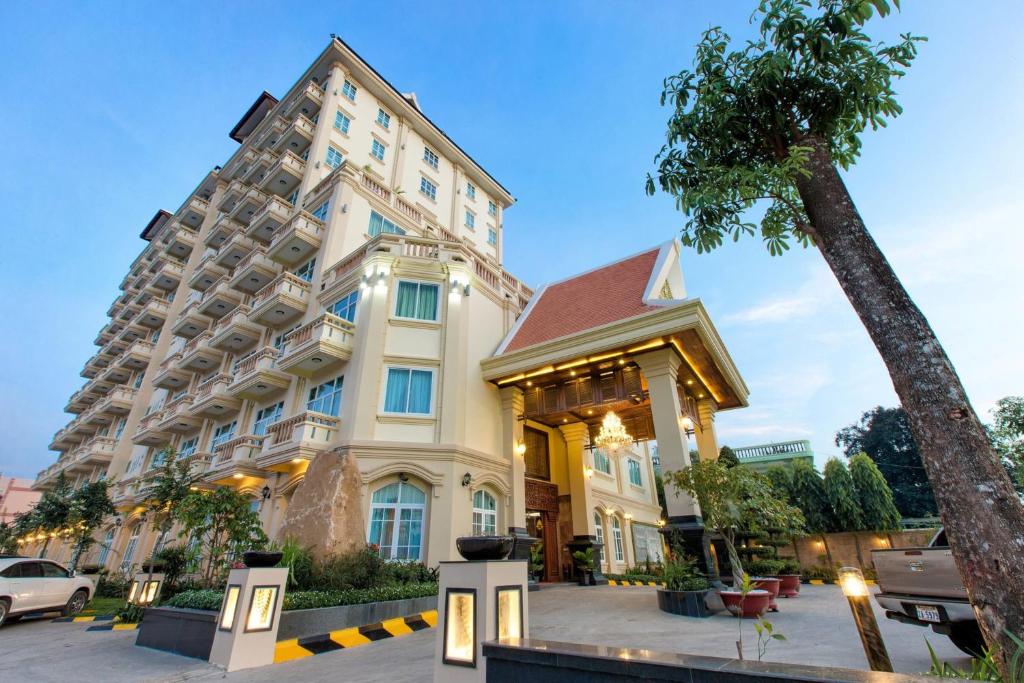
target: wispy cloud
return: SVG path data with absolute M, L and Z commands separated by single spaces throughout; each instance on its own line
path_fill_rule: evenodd
M 808 317 L 820 311 L 837 300 L 838 288 L 830 273 L 822 265 L 810 268 L 806 281 L 795 292 L 781 295 L 777 293 L 749 307 L 725 315 L 722 321 L 728 324 L 767 324 L 784 322 Z

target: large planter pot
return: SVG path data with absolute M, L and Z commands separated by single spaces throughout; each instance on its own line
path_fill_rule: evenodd
M 209 658 L 216 630 L 218 612 L 188 609 L 164 608 L 146 608 L 144 617 L 139 627 L 135 645 L 162 650 L 181 655 L 205 660 Z
M 768 609 L 773 612 L 778 612 L 778 605 L 776 601 L 780 591 L 780 579 L 775 577 L 758 577 L 752 579 L 752 583 L 756 589 L 765 590 L 770 594 Z
M 720 591 L 719 593 L 727 609 L 734 614 L 740 613 L 745 618 L 758 618 L 767 610 L 771 596 L 768 591 L 756 589 L 751 591 L 744 597 L 740 591 Z
M 787 598 L 797 597 L 800 591 L 801 576 L 797 574 L 783 574 L 778 577 L 780 580 L 779 592 L 780 596 Z
M 248 568 L 275 567 L 281 560 L 283 556 L 283 552 L 265 551 L 248 551 L 243 553 L 243 562 Z
M 669 613 L 688 617 L 705 618 L 712 615 L 706 604 L 705 599 L 709 591 L 705 590 L 699 591 L 678 591 L 663 589 L 658 589 L 658 605 L 661 610 Z
M 463 558 L 470 561 L 491 560 L 503 560 L 507 558 L 513 549 L 515 538 L 511 536 L 469 536 L 465 537 L 457 537 L 456 542 L 457 550 Z

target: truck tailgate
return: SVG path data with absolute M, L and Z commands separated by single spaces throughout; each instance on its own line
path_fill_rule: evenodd
M 879 586 L 884 593 L 967 600 L 967 595 L 948 546 L 935 548 L 906 548 L 887 550 L 872 550 L 872 557 L 877 573 Z

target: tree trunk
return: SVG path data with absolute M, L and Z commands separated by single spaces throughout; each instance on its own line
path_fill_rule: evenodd
M 1024 507 L 994 452 L 951 362 L 922 313 L 913 302 L 867 230 L 830 157 L 826 144 L 813 136 L 800 143 L 812 148 L 807 166 L 812 176 L 798 179 L 797 187 L 815 234 L 815 241 L 882 357 L 907 416 L 937 502 L 955 560 L 988 644 L 998 645 L 1003 675 L 1008 675 L 1007 661 L 1017 649 L 1005 632 L 1024 633 L 1024 540 Z
M 854 531 L 853 535 L 855 546 L 855 550 L 858 562 L 859 568 L 863 571 L 865 568 L 861 545 L 859 536 L 858 532 Z
M 835 565 L 827 537 L 826 533 L 821 533 L 820 536 L 825 552 L 827 560 L 827 567 L 831 570 L 835 570 Z

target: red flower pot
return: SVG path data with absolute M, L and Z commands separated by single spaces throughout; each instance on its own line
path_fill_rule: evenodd
M 770 595 L 768 609 L 773 612 L 778 612 L 778 606 L 776 599 L 780 592 L 780 579 L 775 577 L 758 577 L 751 580 L 755 588 L 767 591 Z
M 779 593 L 782 597 L 789 598 L 798 596 L 800 589 L 800 574 L 792 574 L 790 575 L 779 575 L 780 583 Z
M 742 617 L 747 618 L 756 618 L 761 616 L 768 607 L 771 595 L 767 590 L 751 590 L 745 597 L 738 591 L 720 591 L 720 595 L 727 609 L 735 615 L 742 610 Z

